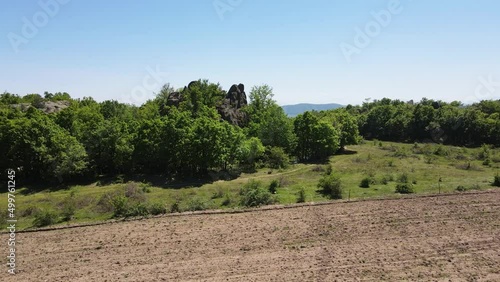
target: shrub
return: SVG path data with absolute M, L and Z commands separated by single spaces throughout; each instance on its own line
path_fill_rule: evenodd
M 248 207 L 255 207 L 263 205 L 266 205 L 274 203 L 273 195 L 266 189 L 261 187 L 260 182 L 254 180 L 250 180 L 247 184 L 244 185 L 240 191 L 241 199 L 241 205 Z
M 448 149 L 441 145 L 438 145 L 438 146 L 434 152 L 435 155 L 442 156 L 448 156 L 450 154 L 449 149 Z
M 202 211 L 208 209 L 207 203 L 200 198 L 196 197 L 190 200 L 188 204 L 188 210 L 191 211 Z
M 266 162 L 269 167 L 275 169 L 286 168 L 289 166 L 290 160 L 288 154 L 280 147 L 272 147 L 266 151 Z
M 410 183 L 398 183 L 396 187 L 396 193 L 405 194 L 410 194 L 415 193 L 415 191 L 413 185 Z
M 301 187 L 298 193 L 297 199 L 297 203 L 302 203 L 306 202 L 306 193 L 304 187 Z
M 408 183 L 409 181 L 409 177 L 407 173 L 405 172 L 401 174 L 398 178 L 398 182 L 403 183 Z
M 144 190 L 136 183 L 132 182 L 125 184 L 125 197 L 136 203 L 146 202 L 146 197 L 144 194 Z
M 496 175 L 495 175 L 493 183 L 493 186 L 500 187 L 500 175 L 498 174 Z
M 332 199 L 342 199 L 342 186 L 340 178 L 336 176 L 332 175 L 327 175 L 320 179 L 320 180 L 317 186 L 320 188 L 320 192 L 325 195 L 331 198 Z
M 63 221 L 67 221 L 71 220 L 74 215 L 76 211 L 76 204 L 74 198 L 70 196 L 63 202 L 63 205 L 61 214 L 63 218 Z
M 113 208 L 113 217 L 122 217 L 127 216 L 128 208 L 128 198 L 119 194 L 111 199 L 111 204 Z
M 460 186 L 457 186 L 456 191 L 462 192 L 467 191 L 467 188 L 462 185 L 458 185 Z
M 180 205 L 178 201 L 177 201 L 173 203 L 170 209 L 170 212 L 173 213 L 178 213 L 182 212 L 181 207 L 180 209 Z
M 116 190 L 114 191 L 108 192 L 102 195 L 99 199 L 96 205 L 97 211 L 103 213 L 108 212 L 112 212 L 113 210 L 112 199 L 121 194 L 120 191 Z
M 150 214 L 148 207 L 143 203 L 137 203 L 131 206 L 126 206 L 126 212 L 125 216 L 128 217 L 142 216 L 146 216 Z
M 372 183 L 372 179 L 370 177 L 366 177 L 362 179 L 360 183 L 359 187 L 364 188 L 369 188 Z
M 56 223 L 58 218 L 58 216 L 56 212 L 49 210 L 41 210 L 41 211 L 35 214 L 35 217 L 33 222 L 33 226 L 38 227 L 42 227 L 51 225 Z
M 230 206 L 233 202 L 233 201 L 230 194 L 228 193 L 226 193 L 223 200 L 221 204 L 223 205 L 221 206 Z
M 279 184 L 278 180 L 272 180 L 272 181 L 269 186 L 269 192 L 273 194 L 276 194 L 277 190 L 278 186 L 279 188 Z
M 481 160 L 485 161 L 490 158 L 491 154 L 490 149 L 488 145 L 482 145 L 481 149 L 478 155 L 478 159 Z
M 215 192 L 213 193 L 211 198 L 214 199 L 219 199 L 224 197 L 224 192 L 222 188 L 221 187 L 217 187 Z
M 331 164 L 328 164 L 326 168 L 326 170 L 325 174 L 327 175 L 331 175 L 333 172 L 333 168 Z
M 159 203 L 155 203 L 151 205 L 150 205 L 149 209 L 149 213 L 153 215 L 167 214 L 167 210 L 164 204 Z

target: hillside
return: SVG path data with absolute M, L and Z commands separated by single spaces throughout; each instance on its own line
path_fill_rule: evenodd
M 288 116 L 293 117 L 303 113 L 307 111 L 311 111 L 313 110 L 318 111 L 335 109 L 343 107 L 343 105 L 338 104 L 334 103 L 324 104 L 317 104 L 301 103 L 299 104 L 282 106 L 285 112 Z

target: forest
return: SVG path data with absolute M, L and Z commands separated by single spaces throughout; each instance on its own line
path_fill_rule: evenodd
M 227 92 L 218 84 L 202 79 L 177 90 L 167 84 L 150 100 L 139 106 L 110 101 L 98 102 L 90 96 L 75 100 L 67 93 L 52 93 L 19 95 L 6 92 L 0 95 L 0 153 L 3 157 L 0 161 L 0 171 L 4 177 L 8 168 L 16 168 L 18 180 L 38 182 L 60 183 L 104 175 L 132 174 L 162 175 L 169 179 L 201 178 L 214 171 L 251 171 L 262 167 L 283 168 L 292 163 L 322 162 L 335 154 L 343 153 L 348 145 L 356 144 L 364 139 L 372 139 L 410 143 L 416 142 L 478 147 L 484 144 L 495 146 L 500 145 L 500 101 L 483 101 L 469 105 L 456 101 L 451 103 L 426 99 L 416 102 L 384 99 L 365 102 L 361 105 L 350 105 L 335 110 L 306 112 L 293 118 L 288 117 L 274 99 L 273 89 L 267 85 L 255 86 L 250 90 L 247 104 L 245 91 L 239 91 L 237 106 L 231 98 L 231 89 Z M 56 109 L 48 109 L 48 105 L 56 105 Z M 237 116 L 236 122 L 228 117 Z

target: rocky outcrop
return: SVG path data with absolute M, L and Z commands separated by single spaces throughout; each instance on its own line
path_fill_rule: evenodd
M 172 92 L 174 93 L 170 93 L 167 99 L 167 105 L 169 106 L 173 106 L 178 107 L 179 105 L 183 100 L 182 94 L 179 92 Z
M 245 91 L 245 88 L 243 84 L 235 85 L 234 83 L 226 94 L 224 99 L 218 103 L 217 108 L 218 113 L 220 114 L 222 119 L 234 125 L 240 126 L 242 127 L 246 125 L 248 121 L 248 115 L 241 109 L 248 105 L 247 98 Z M 173 92 L 168 95 L 167 102 L 167 106 L 173 106 L 178 107 L 183 100 L 184 102 L 184 98 L 182 94 L 186 89 L 185 87 L 184 91 L 178 92 Z M 192 88 L 199 81 L 192 81 L 187 87 L 187 89 Z
M 220 105 L 218 105 L 217 109 L 223 120 L 226 120 L 234 125 L 241 126 L 245 126 L 248 121 L 248 115 L 243 111 L 241 109 L 248 104 L 246 95 L 243 84 L 235 85 L 232 85 L 225 98 Z
M 68 101 L 55 101 L 57 102 L 49 101 L 40 101 L 33 105 L 30 103 L 13 104 L 12 107 L 20 109 L 21 111 L 25 111 L 34 106 L 35 107 L 49 114 L 54 113 L 56 113 L 70 106 L 70 102 Z

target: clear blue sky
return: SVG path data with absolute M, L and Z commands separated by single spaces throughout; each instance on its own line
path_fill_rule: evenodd
M 225 90 L 235 83 L 243 83 L 248 87 L 265 83 L 272 86 L 279 104 L 291 104 L 300 102 L 358 104 L 366 98 L 378 99 L 385 97 L 407 100 L 425 97 L 449 101 L 470 99 L 479 83 L 478 77 L 491 75 L 494 81 L 500 81 L 500 0 L 469 1 L 459 0 L 400 0 L 399 13 L 391 13 L 391 20 L 386 26 L 374 31 L 369 43 L 347 61 L 340 46 L 342 42 L 355 46 L 356 27 L 364 30 L 366 26 L 375 23 L 372 13 L 387 9 L 391 0 L 347 0 L 343 1 L 323 0 L 117 0 L 60 0 L 55 13 L 47 14 L 39 4 L 58 0 L 2 0 L 0 4 L 0 64 L 0 90 L 19 94 L 67 91 L 74 97 L 92 96 L 99 101 L 109 99 L 126 100 L 148 75 L 147 67 L 168 73 L 160 83 L 169 82 L 176 87 L 181 87 L 196 79 L 203 78 L 220 83 Z M 38 29 L 30 39 L 23 35 L 24 21 L 24 17 Z M 500 84 L 491 92 L 491 98 L 500 98 Z M 148 91 L 148 98 L 153 97 L 153 91 Z M 48 20 L 44 26 L 44 12 Z M 214 3 L 221 9 L 218 13 Z M 155 86 L 152 79 L 147 82 Z

